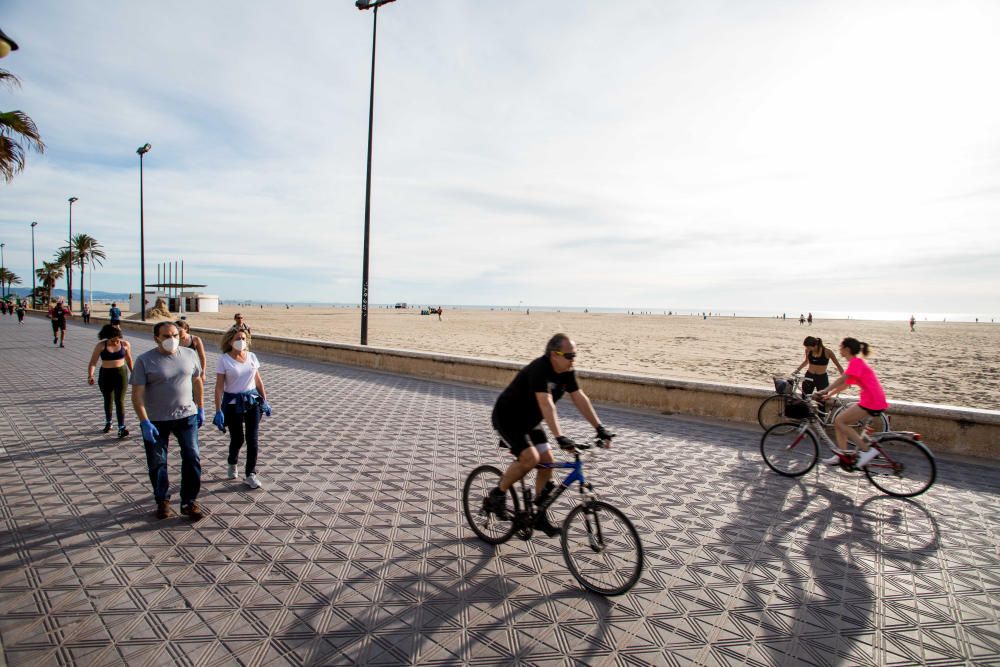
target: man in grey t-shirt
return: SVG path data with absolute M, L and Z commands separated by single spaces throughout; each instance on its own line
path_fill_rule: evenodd
M 196 501 L 200 488 L 201 469 L 198 442 L 198 430 L 204 422 L 202 370 L 196 353 L 192 349 L 179 347 L 179 330 L 172 322 L 160 322 L 152 329 L 158 347 L 139 356 L 135 361 L 131 380 L 133 405 L 139 419 L 146 453 L 149 475 L 157 505 L 157 517 L 163 519 L 174 515 L 170 502 L 167 462 L 167 441 L 172 432 L 180 446 L 182 462 L 181 489 L 181 513 L 195 520 L 202 518 L 203 512 Z

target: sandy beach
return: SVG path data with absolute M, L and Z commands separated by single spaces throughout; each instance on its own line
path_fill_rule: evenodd
M 840 339 L 850 335 L 870 343 L 874 349 L 869 361 L 880 377 L 889 399 L 1000 410 L 1000 324 L 974 323 L 918 322 L 912 334 L 904 321 L 818 320 L 810 327 L 789 319 L 646 315 L 566 312 L 481 310 L 475 309 L 444 310 L 442 321 L 414 310 L 376 309 L 369 310 L 369 345 L 526 362 L 542 353 L 546 339 L 555 332 L 569 333 L 579 346 L 578 368 L 766 387 L 771 387 L 771 375 L 792 372 L 803 358 L 802 340 L 807 334 L 819 337 L 835 351 Z M 255 333 L 358 344 L 360 333 L 360 310 L 356 309 L 300 306 L 224 307 L 218 314 L 196 313 L 186 316 L 193 327 L 222 328 L 231 325 L 233 312 L 242 312 Z

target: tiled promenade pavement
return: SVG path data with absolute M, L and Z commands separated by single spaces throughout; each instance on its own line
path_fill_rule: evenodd
M 757 430 L 601 407 L 599 412 L 619 436 L 614 449 L 589 458 L 596 489 L 635 520 L 647 550 L 645 575 L 630 593 L 610 600 L 583 591 L 565 570 L 556 539 L 515 540 L 495 549 L 478 541 L 465 524 L 459 502 L 465 474 L 481 462 L 501 462 L 487 418 L 496 391 L 265 355 L 262 370 L 276 414 L 263 425 L 260 475 L 266 488 L 256 491 L 225 478 L 226 438 L 206 423 L 202 436 L 204 521 L 156 520 L 137 425 L 129 412 L 133 435 L 123 442 L 100 433 L 103 421 L 99 391 L 85 384 L 85 370 L 97 328 L 70 325 L 66 350 L 53 347 L 45 320 L 2 317 L 0 325 L 0 633 L 7 665 L 457 665 L 525 664 L 530 665 L 911 665 L 1000 664 L 1000 485 L 997 468 L 943 460 L 938 484 L 915 502 L 884 498 L 861 475 L 825 470 L 789 482 L 761 465 Z M 568 403 L 560 407 L 570 433 L 591 433 Z M 179 482 L 179 454 L 171 445 L 171 481 Z M 132 338 L 137 353 L 151 348 L 149 340 Z

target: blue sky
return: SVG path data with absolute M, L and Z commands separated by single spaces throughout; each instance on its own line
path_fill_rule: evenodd
M 1000 87 L 995 86 L 1000 5 L 994 1 L 886 2 L 471 2 L 455 0 L 398 0 L 379 11 L 373 178 L 371 301 L 784 311 L 1000 312 Z M 110 258 L 95 274 L 95 290 L 138 290 L 138 145 L 153 144 L 144 164 L 147 278 L 161 261 L 185 260 L 187 278 L 228 299 L 355 302 L 359 301 L 372 17 L 344 0 L 293 3 L 5 0 L 1 25 L 22 47 L 0 63 L 23 79 L 22 89 L 0 92 L 1 108 L 22 108 L 34 118 L 48 146 L 12 184 L 0 186 L 0 233 L 7 267 L 30 280 L 30 221 L 37 220 L 36 253 L 46 259 L 66 237 L 68 196 L 76 196 L 73 229 L 99 238 Z

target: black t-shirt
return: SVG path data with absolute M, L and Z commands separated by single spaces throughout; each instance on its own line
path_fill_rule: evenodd
M 507 388 L 501 393 L 496 402 L 493 413 L 494 421 L 507 427 L 528 430 L 535 427 L 544 419 L 536 397 L 536 393 L 550 393 L 554 402 L 559 400 L 565 393 L 572 393 L 579 390 L 574 370 L 570 370 L 562 373 L 556 373 L 548 357 L 543 356 L 536 359 L 522 369 Z
M 66 309 L 58 303 L 54 309 L 53 313 L 55 317 L 57 322 L 64 322 L 66 315 Z

